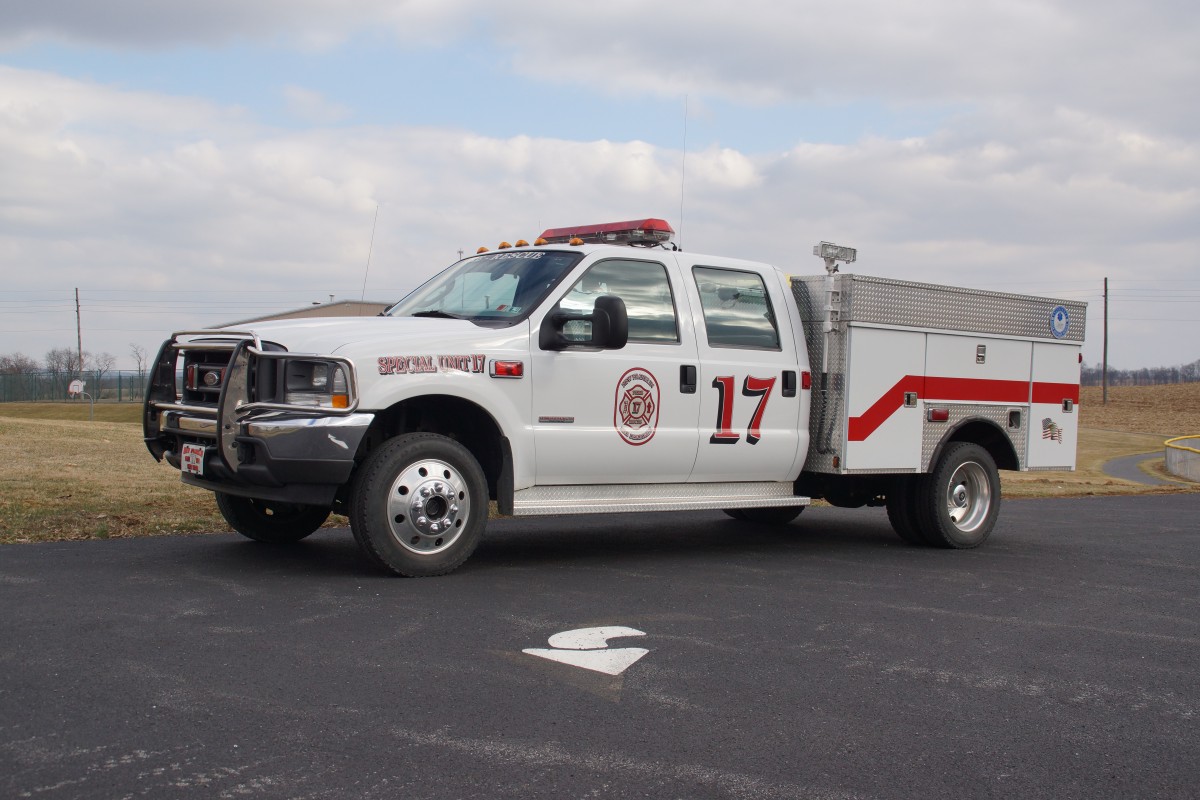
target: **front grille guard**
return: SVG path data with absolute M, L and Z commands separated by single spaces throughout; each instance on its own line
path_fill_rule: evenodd
M 226 465 L 235 472 L 238 462 L 236 437 L 240 421 L 259 413 L 284 412 L 317 416 L 345 416 L 354 413 L 359 405 L 356 368 L 350 360 L 335 356 L 266 350 L 254 331 L 177 331 L 160 349 L 147 389 L 143 420 L 144 438 L 152 454 L 160 459 L 167 448 L 158 439 L 160 433 L 159 420 L 161 411 L 170 411 L 213 419 L 217 422 L 217 449 Z M 346 408 L 317 408 L 283 403 L 255 401 L 250 395 L 250 359 L 312 359 L 333 363 L 346 371 L 348 403 Z M 176 365 L 180 351 L 230 351 L 231 355 L 216 408 L 182 403 L 176 389 Z M 179 337 L 212 337 L 205 339 L 181 342 Z

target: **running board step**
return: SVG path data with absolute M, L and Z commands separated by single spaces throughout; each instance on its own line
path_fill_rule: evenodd
M 514 496 L 514 516 L 655 511 L 682 511 L 716 509 L 792 506 L 810 505 L 811 498 L 794 495 L 792 482 L 756 482 L 749 483 L 541 486 L 515 491 Z

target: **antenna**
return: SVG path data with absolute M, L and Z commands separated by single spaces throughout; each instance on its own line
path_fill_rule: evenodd
M 684 194 L 686 171 L 687 135 L 688 103 L 688 95 L 685 94 L 683 121 L 683 136 L 682 147 L 681 170 L 680 206 L 679 221 L 679 228 L 677 234 L 679 244 L 682 244 L 682 238 L 684 218 Z
M 367 278 L 369 271 L 369 266 L 373 249 L 373 243 L 377 222 L 379 210 L 379 204 L 377 203 L 370 240 L 368 254 L 364 275 L 362 293 L 360 297 L 360 302 L 365 302 L 365 291 L 367 283 Z

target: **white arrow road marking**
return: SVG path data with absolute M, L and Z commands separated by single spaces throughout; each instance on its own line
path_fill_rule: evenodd
M 549 646 L 556 648 L 575 650 L 589 650 L 606 648 L 608 639 L 647 635 L 643 632 L 628 627 L 619 626 L 578 629 L 555 634 L 548 639 Z
M 585 651 L 572 650 L 524 649 L 524 653 L 582 668 L 615 676 L 620 674 L 650 651 L 640 648 L 622 648 Z
M 615 676 L 620 674 L 650 651 L 643 648 L 626 648 L 608 649 L 607 644 L 608 639 L 646 635 L 643 631 L 621 626 L 578 629 L 552 635 L 547 642 L 553 647 L 562 649 L 528 648 L 521 651 L 527 654 L 570 665 Z

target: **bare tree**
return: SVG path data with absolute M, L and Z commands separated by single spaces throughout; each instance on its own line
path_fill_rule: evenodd
M 94 356 L 88 355 L 86 367 L 94 372 L 96 376 L 97 382 L 101 381 L 105 373 L 111 370 L 115 363 L 116 359 L 113 355 L 107 352 L 103 352 Z
M 148 358 L 148 354 L 145 348 L 138 344 L 131 342 L 129 345 L 130 353 L 134 360 L 139 376 L 145 376 L 145 369 Z
M 103 396 L 104 386 L 104 375 L 111 370 L 115 363 L 116 357 L 106 351 L 95 355 L 88 355 L 87 358 L 86 368 L 92 372 L 94 376 L 96 384 L 93 390 L 93 396 L 99 398 Z
M 59 375 L 76 373 L 78 364 L 78 355 L 76 351 L 69 348 L 54 348 L 46 352 L 44 363 L 46 371 Z
M 27 374 L 36 372 L 40 370 L 40 366 L 37 361 L 19 352 L 16 353 L 0 355 L 0 374 Z

